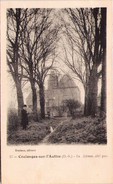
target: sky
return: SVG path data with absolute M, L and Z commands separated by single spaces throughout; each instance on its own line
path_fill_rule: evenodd
M 16 89 L 12 78 L 8 73 L 8 78 L 7 76 L 8 80 L 7 79 L 8 87 L 8 98 L 9 96 L 8 101 L 8 106 L 13 108 L 17 108 L 17 102 L 16 93 Z M 79 81 L 74 79 L 74 75 L 72 73 L 64 64 L 65 63 L 60 63 L 60 68 L 63 68 L 63 70 L 58 69 L 60 70 L 58 71 L 61 71 L 61 75 L 67 74 L 71 76 L 77 86 L 79 87 L 81 95 L 81 102 L 84 103 L 84 90 L 82 85 Z M 23 90 L 24 99 L 25 101 L 23 102 L 27 104 L 26 98 L 28 97 L 29 93 L 31 93 L 31 91 L 29 83 L 25 83 L 27 84 L 23 87 L 22 91 Z M 49 75 L 45 81 L 45 89 L 49 88 L 48 87 L 48 79 Z M 59 66 L 58 67 L 59 69 Z
M 81 102 L 84 103 L 84 95 L 85 95 L 83 86 L 81 82 L 79 80 L 75 79 L 76 76 L 75 75 L 66 65 L 64 62 L 65 60 L 64 52 L 63 47 L 63 43 L 66 48 L 67 46 L 64 37 L 63 33 L 62 32 L 61 37 L 57 46 L 57 48 L 58 56 L 61 56 L 59 57 L 57 57 L 56 60 L 55 66 L 59 71 L 61 74 L 62 75 L 67 74 L 71 76 L 75 83 L 79 88 L 80 90 Z M 16 89 L 15 89 L 13 81 L 10 75 L 8 73 L 8 93 L 10 97 L 9 99 L 8 97 L 8 102 L 9 106 L 16 107 L 17 107 L 16 93 Z M 24 99 L 25 99 L 25 103 L 27 103 L 26 100 L 27 97 L 31 91 L 29 83 L 25 85 L 23 89 Z M 58 11 L 59 11 L 58 8 L 55 12 L 57 16 L 56 15 L 56 20 L 55 25 L 57 21 L 57 24 L 59 20 Z M 45 81 L 45 89 L 47 89 L 48 85 L 48 76 Z M 99 84 L 99 94 L 100 92 L 100 82 Z M 71 61 L 70 55 L 69 58 Z M 76 60 L 76 55 L 75 58 Z M 63 59 L 60 59 L 61 58 Z

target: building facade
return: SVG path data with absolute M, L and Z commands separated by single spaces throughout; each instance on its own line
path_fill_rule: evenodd
M 45 107 L 46 115 L 49 111 L 51 117 L 52 116 L 59 116 L 60 114 L 61 108 L 59 107 L 62 107 L 65 100 L 72 99 L 76 100 L 80 102 L 80 91 L 78 87 L 73 80 L 69 75 L 63 75 L 59 80 L 59 76 L 54 72 L 52 72 L 49 77 L 48 82 L 48 86 L 46 91 L 45 89 Z M 30 108 L 32 105 L 31 94 L 30 94 L 27 100 L 27 103 Z M 39 94 L 37 95 L 38 97 L 38 110 L 39 108 Z

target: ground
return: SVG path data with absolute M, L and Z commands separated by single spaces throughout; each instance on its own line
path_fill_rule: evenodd
M 20 145 L 25 144 L 23 145 L 50 144 L 105 144 L 107 143 L 106 132 L 106 121 L 98 118 L 94 118 L 88 117 L 89 118 L 84 117 L 72 119 L 71 117 L 65 118 L 67 117 L 62 117 L 60 118 L 46 119 L 42 121 L 38 122 L 32 122 L 34 121 L 29 122 L 29 124 L 27 128 L 27 130 L 22 130 L 22 127 L 20 127 L 15 131 L 9 131 L 8 134 L 8 144 Z

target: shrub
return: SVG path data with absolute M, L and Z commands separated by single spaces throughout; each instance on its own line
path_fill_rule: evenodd
M 39 119 L 38 114 L 39 113 L 35 113 L 31 112 L 32 113 L 28 113 L 28 117 L 29 121 L 34 121 L 38 122 Z
M 78 101 L 73 99 L 69 99 L 64 101 L 65 105 L 68 109 L 70 114 L 72 117 L 73 119 L 75 117 L 76 109 L 80 107 L 81 105 L 82 104 Z
M 17 110 L 15 109 L 10 109 L 12 108 L 8 109 L 8 131 L 13 131 L 17 130 L 17 129 L 19 125 L 19 121 L 17 113 Z

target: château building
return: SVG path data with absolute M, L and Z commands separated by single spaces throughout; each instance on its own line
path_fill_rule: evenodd
M 80 91 L 78 87 L 73 80 L 69 75 L 63 75 L 59 80 L 59 76 L 54 72 L 51 72 L 51 73 L 48 80 L 48 86 L 46 90 L 45 91 L 45 106 L 46 114 L 49 110 L 54 116 L 59 114 L 59 106 L 60 108 L 63 104 L 65 100 L 72 99 L 76 100 L 81 101 L 80 98 Z M 27 99 L 27 103 L 29 107 L 31 107 L 32 101 L 31 94 L 30 94 Z M 39 93 L 38 95 L 38 110 L 39 108 Z

